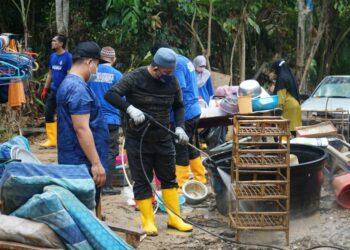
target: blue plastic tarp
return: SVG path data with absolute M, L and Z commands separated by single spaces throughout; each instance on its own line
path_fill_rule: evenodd
M 41 194 L 45 186 L 52 185 L 58 185 L 70 191 L 89 209 L 93 209 L 95 206 L 95 186 L 86 166 L 84 165 L 50 165 L 16 162 L 12 162 L 7 164 L 0 180 L 0 197 L 4 203 L 4 210 L 7 214 L 12 212 L 27 202 L 30 198 L 36 194 Z

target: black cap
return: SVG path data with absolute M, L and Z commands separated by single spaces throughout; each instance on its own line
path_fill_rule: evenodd
M 86 41 L 78 44 L 73 53 L 73 59 L 84 58 L 91 58 L 100 60 L 101 59 L 100 56 L 101 49 L 98 44 L 92 41 Z

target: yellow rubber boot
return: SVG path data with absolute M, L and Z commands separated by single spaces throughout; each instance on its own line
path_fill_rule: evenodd
M 181 188 L 184 184 L 186 182 L 189 180 L 190 169 L 189 166 L 186 166 L 176 165 L 176 179 L 179 186 Z
M 190 165 L 192 173 L 193 173 L 194 179 L 204 184 L 208 183 L 207 182 L 205 174 L 205 169 L 202 163 L 200 156 L 194 159 L 190 160 Z
M 146 198 L 148 199 L 138 200 L 136 202 L 139 206 L 140 211 L 141 215 L 141 220 L 142 228 L 146 233 L 149 236 L 156 236 L 158 235 L 158 231 L 155 225 L 152 202 L 152 198 Z
M 168 214 L 168 227 L 176 229 L 179 231 L 185 232 L 189 232 L 193 230 L 193 226 L 187 223 L 186 223 L 179 217 L 176 215 L 180 215 L 180 208 L 178 194 L 177 188 L 173 188 L 169 189 L 162 189 L 162 196 L 163 202 L 165 205 L 166 210 Z M 172 212 L 167 208 L 169 207 L 173 212 Z
M 41 144 L 40 143 L 40 147 L 48 148 L 51 147 L 56 147 L 57 145 L 57 122 L 53 122 L 51 123 L 46 123 L 46 129 L 47 137 L 47 141 Z

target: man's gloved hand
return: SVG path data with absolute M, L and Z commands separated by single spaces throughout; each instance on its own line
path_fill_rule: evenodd
M 175 141 L 180 144 L 182 145 L 186 145 L 189 141 L 189 139 L 186 133 L 183 129 L 184 128 L 178 127 L 177 126 L 175 130 L 175 134 L 176 134 L 178 138 Z
M 133 121 L 134 122 L 136 126 L 140 124 L 145 121 L 145 116 L 143 112 L 140 110 L 131 105 L 127 108 L 126 113 L 127 111 L 127 113 Z
M 46 96 L 48 92 L 48 88 L 46 87 L 44 87 L 41 94 L 41 99 L 45 99 Z

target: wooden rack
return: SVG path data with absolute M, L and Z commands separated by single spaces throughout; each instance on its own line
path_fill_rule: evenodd
M 267 116 L 234 116 L 234 123 L 233 136 L 234 144 L 232 154 L 233 159 L 231 167 L 230 213 L 230 224 L 236 231 L 236 240 L 239 241 L 241 231 L 247 230 L 278 231 L 284 231 L 286 236 L 286 243 L 289 244 L 289 219 L 290 197 L 290 179 L 289 156 L 290 148 L 289 141 L 290 137 L 289 126 L 289 121 L 281 117 Z M 240 142 L 241 139 L 248 136 L 253 138 L 254 142 Z

